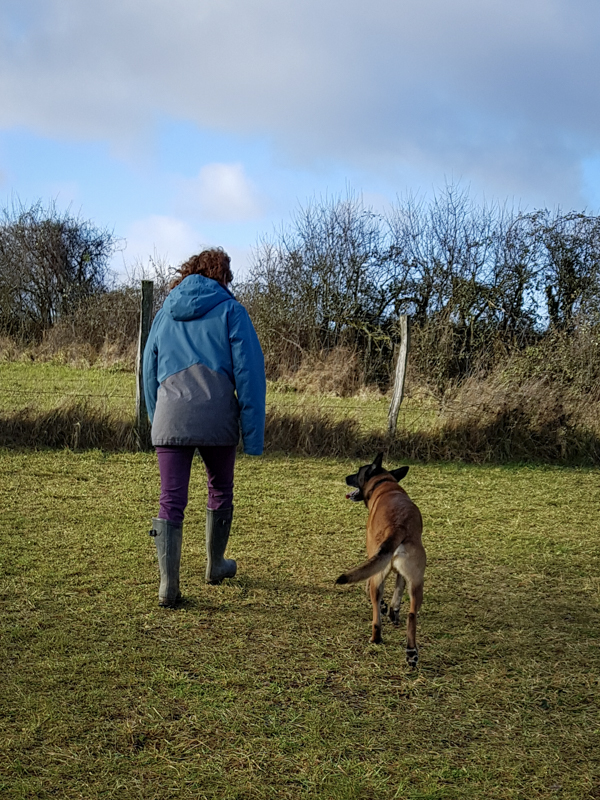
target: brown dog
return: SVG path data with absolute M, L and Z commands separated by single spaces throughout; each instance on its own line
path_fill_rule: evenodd
M 357 490 L 347 496 L 356 501 L 364 500 L 369 512 L 367 523 L 367 553 L 369 557 L 366 562 L 338 577 L 336 584 L 354 583 L 366 579 L 373 609 L 372 643 L 381 643 L 381 613 L 383 602 L 384 583 L 391 570 L 396 571 L 396 584 L 389 611 L 389 618 L 396 626 L 399 621 L 399 611 L 404 590 L 406 584 L 410 600 L 410 609 L 407 622 L 407 637 L 406 658 L 409 665 L 416 668 L 418 661 L 418 651 L 416 643 L 416 621 L 423 597 L 423 586 L 426 555 L 422 542 L 422 518 L 419 510 L 398 482 L 407 474 L 409 468 L 405 466 L 391 471 L 382 468 L 383 453 L 379 453 L 372 464 L 361 466 L 357 473 L 346 477 L 346 483 Z

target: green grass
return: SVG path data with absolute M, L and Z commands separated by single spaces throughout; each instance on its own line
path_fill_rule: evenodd
M 345 501 L 344 476 L 357 465 L 348 461 L 241 457 L 236 471 L 236 509 L 229 553 L 238 560 L 239 577 L 218 588 L 203 584 L 205 491 L 202 464 L 195 462 L 182 562 L 183 609 L 170 611 L 157 608 L 157 570 L 148 521 L 157 512 L 158 472 L 153 454 L 0 450 L 2 501 L 0 524 L 0 601 L 2 690 L 0 694 L 0 797 L 5 798 L 126 798 L 195 800 L 199 798 L 296 798 L 440 800 L 592 799 L 600 797 L 599 633 L 600 555 L 598 470 L 413 464 L 404 484 L 423 512 L 428 560 L 424 606 L 419 620 L 420 670 L 411 672 L 404 664 L 404 631 L 384 625 L 382 646 L 369 645 L 370 608 L 361 587 L 334 587 L 335 576 L 364 557 L 365 508 Z
M 53 409 L 65 401 L 80 398 L 89 398 L 93 404 L 117 413 L 133 417 L 135 413 L 135 375 L 121 370 L 99 369 L 94 368 L 76 369 L 69 366 L 51 363 L 0 362 L 0 412 L 9 413 L 28 408 L 34 408 L 38 411 L 45 411 Z
M 357 421 L 359 433 L 387 430 L 390 397 L 369 393 L 348 398 L 295 393 L 282 394 L 273 389 L 267 393 L 267 406 L 276 409 L 281 413 L 301 414 L 307 412 L 325 413 L 333 420 L 353 419 Z M 398 415 L 397 425 L 400 430 L 426 430 L 432 427 L 437 415 L 434 403 L 405 397 Z

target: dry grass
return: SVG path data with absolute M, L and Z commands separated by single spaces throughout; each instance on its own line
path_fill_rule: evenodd
M 133 418 L 124 419 L 117 413 L 107 408 L 105 404 L 79 398 L 67 398 L 52 410 L 42 411 L 33 407 L 27 407 L 16 412 L 0 415 L 0 446 L 40 448 L 100 449 L 108 452 L 137 450 Z M 266 428 L 266 452 L 283 451 L 296 454 L 319 456 L 357 452 L 357 444 L 360 440 L 356 419 L 337 420 L 330 414 L 313 410 L 293 414 L 275 410 L 268 413 Z
M 29 363 L 68 366 L 75 369 L 83 369 L 94 367 L 109 369 L 118 369 L 131 372 L 135 370 L 137 351 L 137 341 L 105 341 L 95 345 L 85 341 L 74 340 L 72 334 L 64 335 L 63 328 L 58 327 L 51 330 L 39 344 L 20 343 L 8 337 L 0 337 L 0 363 Z
M 302 408 L 290 412 L 275 408 L 268 411 L 265 432 L 265 448 L 267 452 L 284 452 L 316 457 L 336 454 L 343 455 L 356 453 L 360 435 L 359 425 L 356 418 L 336 419 L 334 414 L 323 410 Z
M 315 354 L 306 353 L 298 370 L 280 379 L 299 391 L 319 395 L 332 395 L 342 397 L 350 397 L 356 395 L 364 386 L 362 371 L 359 357 L 356 352 L 343 347 L 339 347 L 332 350 Z
M 35 408 L 27 408 L 9 416 L 0 414 L 0 446 L 41 448 L 100 449 L 108 451 L 131 450 L 137 449 L 133 421 L 124 420 L 116 416 L 114 412 L 85 399 L 67 400 L 50 411 L 42 412 Z
M 459 388 L 441 408 L 432 444 L 417 436 L 412 444 L 413 452 L 447 460 L 457 459 L 479 463 L 504 463 L 512 461 L 529 461 L 549 463 L 597 463 L 600 456 L 600 427 L 599 422 L 600 398 L 592 394 L 583 394 L 566 386 L 554 383 L 545 376 L 517 381 L 508 379 L 501 371 L 484 379 L 472 379 Z

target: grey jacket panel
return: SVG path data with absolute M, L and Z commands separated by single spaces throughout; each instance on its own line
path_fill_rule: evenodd
M 167 377 L 158 388 L 156 407 L 152 425 L 152 445 L 157 446 L 182 445 L 210 445 L 214 446 L 237 445 L 239 441 L 239 407 L 233 384 L 227 376 L 198 363 Z

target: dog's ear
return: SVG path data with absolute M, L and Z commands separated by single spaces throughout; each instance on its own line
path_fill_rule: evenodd
M 390 473 L 398 482 L 405 477 L 409 470 L 409 466 L 404 466 L 390 471 Z
M 364 478 L 364 482 L 370 479 L 370 478 L 383 472 L 382 465 L 383 455 L 383 451 L 377 455 L 372 463 L 361 469 L 365 469 Z

